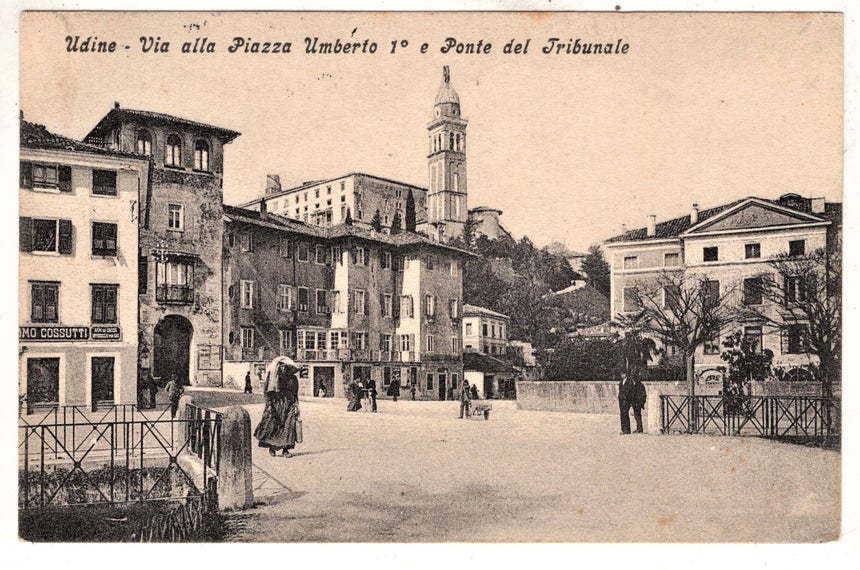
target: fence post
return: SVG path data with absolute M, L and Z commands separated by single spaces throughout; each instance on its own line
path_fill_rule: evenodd
M 220 464 L 218 472 L 218 501 L 220 509 L 246 509 L 254 506 L 252 467 L 252 440 L 251 421 L 248 412 L 242 406 L 233 406 L 224 411 L 222 416 L 220 437 L 218 443 L 220 447 Z

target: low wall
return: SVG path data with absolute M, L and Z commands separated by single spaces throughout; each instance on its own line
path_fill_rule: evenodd
M 241 406 L 259 404 L 263 404 L 265 400 L 261 391 L 257 391 L 257 393 L 247 394 L 238 391 L 223 389 L 209 389 L 190 386 L 185 389 L 184 395 L 190 397 L 193 404 L 201 407 L 213 409 L 216 408 L 224 408 L 237 405 Z

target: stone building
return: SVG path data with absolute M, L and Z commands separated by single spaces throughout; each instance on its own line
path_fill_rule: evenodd
M 611 273 L 610 311 L 612 316 L 637 312 L 636 291 L 655 285 L 664 273 L 706 280 L 719 298 L 728 295 L 726 301 L 740 307 L 752 306 L 757 310 L 775 311 L 779 309 L 761 295 L 761 278 L 774 271 L 767 261 L 778 254 L 801 256 L 818 249 L 837 250 L 841 239 L 841 203 L 826 203 L 823 198 L 804 198 L 796 194 L 785 194 L 777 200 L 750 197 L 702 211 L 694 204 L 690 214 L 659 223 L 651 215 L 646 227 L 628 231 L 605 242 Z M 736 320 L 723 335 L 736 330 L 755 340 L 759 347 L 773 350 L 775 366 L 786 368 L 800 367 L 815 362 L 816 358 L 804 350 L 802 325 L 787 325 L 779 329 L 753 316 Z M 718 337 L 700 347 L 695 354 L 695 368 L 701 383 L 719 387 L 722 379 L 721 341 Z
M 460 317 L 462 302 L 462 266 L 468 253 L 414 233 L 388 235 L 342 224 L 327 228 L 307 224 L 269 212 L 264 201 L 261 211 L 224 206 L 224 296 L 225 379 L 238 384 L 249 370 L 259 383 L 264 365 L 276 355 L 290 355 L 309 370 L 306 378 L 300 378 L 300 394 L 342 398 L 345 384 L 351 379 L 374 379 L 382 395 L 393 380 L 398 379 L 406 392 L 413 384 L 420 399 L 445 399 L 449 389 L 462 380 Z
M 223 160 L 224 146 L 239 136 L 237 132 L 161 113 L 124 109 L 117 104 L 87 135 L 85 141 L 109 149 L 148 157 L 151 166 L 149 184 L 141 187 L 139 207 L 139 353 L 141 378 L 147 381 L 150 375 L 164 383 L 175 373 L 182 382 L 198 385 L 218 385 L 222 384 L 221 371 L 222 248 Z
M 20 243 L 18 297 L 20 394 L 26 405 L 21 412 L 64 405 L 97 406 L 136 403 L 137 399 L 138 192 L 149 185 L 149 161 L 128 152 L 109 150 L 50 133 L 44 126 L 20 120 L 20 174 L 19 201 Z

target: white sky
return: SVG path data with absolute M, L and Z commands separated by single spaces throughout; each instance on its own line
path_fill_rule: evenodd
M 266 173 L 279 173 L 285 186 L 359 171 L 427 186 L 426 128 L 444 65 L 448 64 L 468 126 L 468 206 L 489 205 L 504 210 L 502 221 L 517 237 L 527 235 L 542 245 L 558 239 L 577 251 L 618 233 L 622 224 L 640 227 L 651 212 L 661 220 L 685 214 L 695 201 L 705 208 L 748 195 L 774 198 L 788 191 L 840 201 L 842 185 L 842 23 L 840 15 L 708 14 L 306 14 L 78 14 L 25 16 L 21 32 L 21 106 L 26 118 L 59 133 L 81 139 L 118 100 L 123 107 L 160 111 L 240 131 L 242 135 L 226 148 L 224 201 L 235 205 L 261 194 Z M 542 55 L 539 48 L 551 37 L 615 43 L 619 37 L 631 45 L 628 55 Z M 305 55 L 303 37 L 349 38 L 355 28 L 354 38 L 376 40 L 380 47 L 375 55 Z M 293 41 L 290 55 L 228 54 L 226 49 L 234 36 Z M 113 39 L 132 48 L 113 54 L 66 53 L 66 34 Z M 438 49 L 447 36 L 493 43 L 491 55 L 442 55 Z M 181 43 L 199 36 L 217 42 L 217 54 L 180 54 Z M 169 54 L 141 53 L 139 36 L 156 35 L 171 43 Z M 509 39 L 533 38 L 527 55 L 503 55 L 500 50 Z M 390 41 L 408 38 L 408 49 L 391 56 Z M 431 44 L 423 56 L 416 49 L 423 40 Z

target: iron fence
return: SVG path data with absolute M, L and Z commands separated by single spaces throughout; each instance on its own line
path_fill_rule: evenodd
M 778 439 L 804 440 L 811 441 L 838 438 L 840 434 L 841 416 L 841 401 L 837 398 L 802 397 L 798 396 L 710 396 L 660 395 L 661 425 L 663 433 L 687 433 L 735 436 L 753 436 Z

